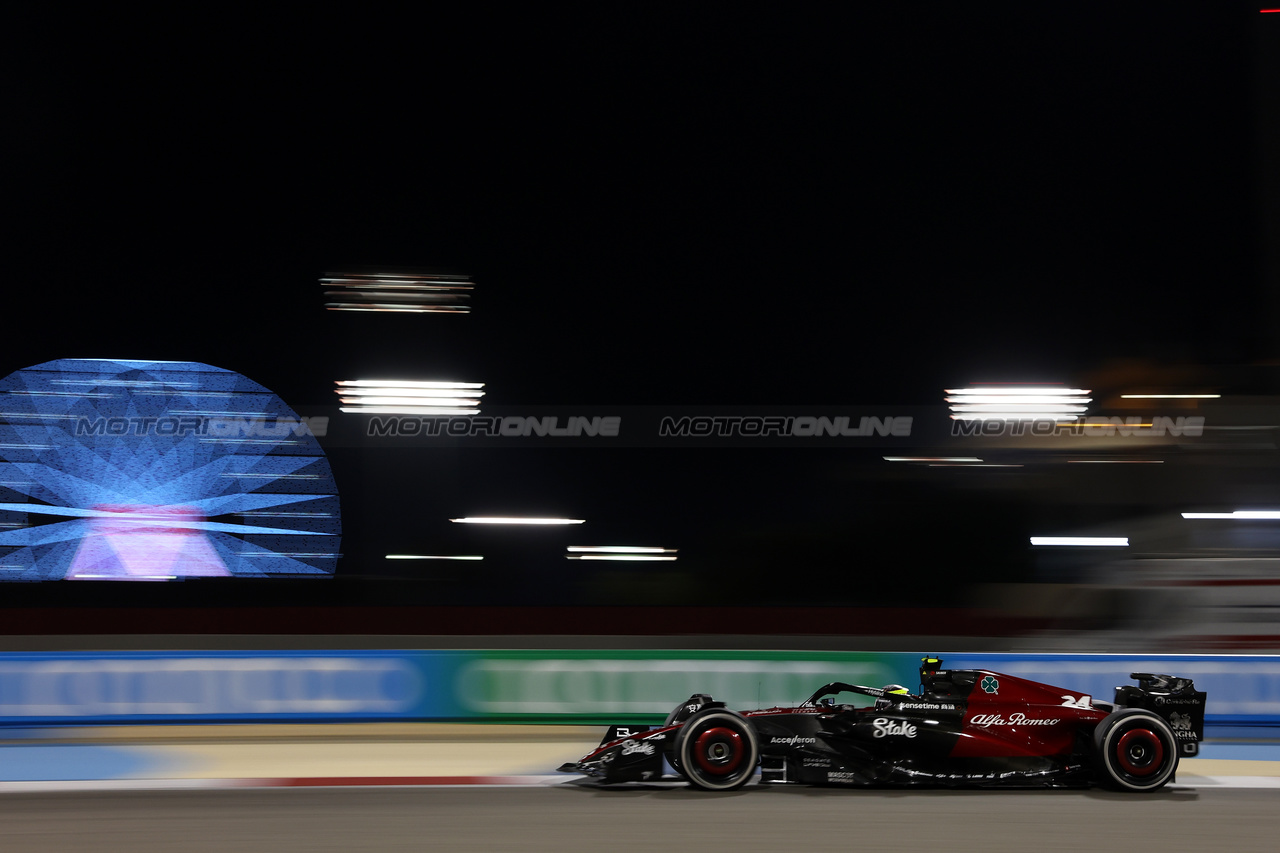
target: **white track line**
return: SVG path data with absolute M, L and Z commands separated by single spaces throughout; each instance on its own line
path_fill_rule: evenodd
M 1280 777 L 1272 776 L 1200 776 L 1187 774 L 1182 781 L 1172 784 L 1168 787 L 1181 789 L 1196 788 L 1239 788 L 1280 789 Z
M 253 787 L 256 780 L 216 779 L 109 779 L 105 780 L 56 780 L 0 781 L 0 793 L 86 792 L 116 790 L 148 790 Z

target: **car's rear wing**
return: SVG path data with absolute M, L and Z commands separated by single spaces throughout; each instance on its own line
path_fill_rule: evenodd
M 1131 673 L 1130 677 L 1138 681 L 1138 686 L 1127 685 L 1116 687 L 1115 700 L 1117 706 L 1142 708 L 1156 714 L 1166 721 L 1178 739 L 1180 755 L 1193 756 L 1198 754 L 1198 743 L 1204 739 L 1204 719 L 1207 693 L 1196 690 L 1191 679 L 1148 673 Z

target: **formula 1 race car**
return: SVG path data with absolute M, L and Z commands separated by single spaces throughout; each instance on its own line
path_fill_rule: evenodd
M 1091 696 L 985 670 L 944 670 L 940 658 L 924 658 L 918 696 L 897 685 L 877 689 L 837 682 L 824 685 L 799 706 L 735 712 L 705 694 L 695 694 L 673 711 L 662 726 L 611 726 L 600 746 L 579 761 L 562 765 L 559 771 L 589 775 L 605 784 L 681 779 L 702 790 L 725 791 L 740 788 L 759 772 L 763 784 L 853 785 L 927 785 L 957 787 L 1085 787 L 1096 784 L 1127 791 L 1153 791 L 1173 779 L 1181 756 L 1196 756 L 1203 734 L 1206 693 L 1196 691 L 1191 679 L 1133 672 L 1139 686 L 1117 686 L 1114 703 L 1094 700 Z M 835 697 L 847 692 L 866 697 L 857 704 L 837 704 Z

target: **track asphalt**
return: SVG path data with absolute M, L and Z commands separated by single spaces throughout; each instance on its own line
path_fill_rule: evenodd
M 563 782 L 553 787 L 300 788 L 7 794 L 0 797 L 0 823 L 5 853 L 173 853 L 269 853 L 470 851 L 536 853 L 651 851 L 669 848 L 746 853 L 788 851 L 927 850 L 1035 853 L 1098 850 L 1276 851 L 1275 815 L 1280 791 L 1177 785 L 1144 796 L 1100 791 L 873 791 L 820 788 L 752 788 L 721 794 L 658 786 L 605 790 Z
M 155 788 L 434 785 L 551 785 L 574 778 L 554 771 L 561 763 L 578 758 L 598 744 L 604 727 L 397 723 L 345 725 L 246 725 L 107 727 L 87 729 L 12 730 L 0 733 L 0 792 Z M 1280 742 L 1239 739 L 1204 743 L 1200 758 L 1182 760 L 1178 784 L 1194 778 L 1200 786 L 1280 788 Z

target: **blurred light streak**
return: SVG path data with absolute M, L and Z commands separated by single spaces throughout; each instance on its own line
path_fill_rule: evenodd
M 316 558 L 335 559 L 341 556 L 341 553 L 327 552 L 297 552 L 276 551 L 272 552 L 252 552 L 241 554 L 246 558 L 269 558 L 273 556 L 283 556 L 299 558 Z
M 455 523 L 495 524 L 530 525 L 563 525 L 584 523 L 585 519 L 547 518 L 501 517 L 462 517 L 449 520 Z
M 406 272 L 329 272 L 319 279 L 328 300 L 324 306 L 327 310 L 342 311 L 467 314 L 471 311 L 467 302 L 474 287 L 469 276 Z
M 1041 403 L 1019 403 L 1006 401 L 997 403 L 963 404 L 955 404 L 950 407 L 953 412 L 960 413 L 970 412 L 975 413 L 994 413 L 1009 412 L 1021 414 L 1031 414 L 1044 413 L 1051 416 L 1074 413 L 1082 413 L 1087 411 L 1087 407 L 1083 405 L 1045 404 Z
M 140 580 L 172 580 L 178 576 L 168 575 L 131 575 L 126 578 L 116 575 L 100 574 L 78 573 L 71 576 L 74 579 L 105 579 L 118 580 L 125 579 L 133 581 Z
M 483 556 L 479 555 L 425 555 L 403 554 L 387 554 L 384 559 L 393 560 L 452 560 L 475 561 L 484 560 Z
M 679 549 L 667 549 L 659 547 L 637 546 L 568 546 L 566 551 L 573 552 L 598 553 L 652 553 L 661 554 L 675 552 Z
M 361 288 L 361 295 L 367 297 L 389 298 L 401 302 L 416 302 L 421 303 L 438 302 L 451 298 L 447 295 L 439 295 L 431 293 L 422 293 L 402 292 L 401 288 L 409 288 L 409 285 L 383 285 L 379 286 L 369 285 L 359 285 L 355 287 Z
M 443 407 L 459 408 L 478 405 L 479 399 L 448 397 L 438 397 L 374 396 L 352 397 L 343 396 L 339 398 L 340 403 L 352 406 L 385 406 L 408 405 L 422 408 Z
M 1062 388 L 1047 386 L 976 386 L 968 388 L 945 390 L 945 400 L 950 404 L 951 418 L 958 420 L 1027 420 L 1063 418 L 1085 413 L 1090 400 L 1088 389 Z
M 478 394 L 484 394 L 479 388 L 484 388 L 484 382 L 416 382 L 410 379 L 336 379 L 333 383 L 343 390 L 338 393 L 351 394 L 394 394 L 411 397 L 439 397 L 441 392 L 455 394 L 459 391 L 473 391 Z M 379 391 L 364 391 L 364 388 L 375 388 Z
M 334 383 L 340 386 L 377 388 L 428 389 L 480 389 L 484 387 L 484 383 L 445 381 L 432 380 L 428 381 L 406 380 L 339 380 Z
M 947 402 L 962 404 L 1028 405 L 1033 404 L 1056 406 L 1078 402 L 1087 402 L 1093 398 L 1078 396 L 1049 396 L 1027 395 L 1023 396 L 1011 395 L 974 394 L 944 397 Z
M 1121 399 L 1217 399 L 1222 396 L 1218 394 L 1122 394 Z
M 12 390 L 6 393 L 13 395 L 66 397 L 85 398 L 114 399 L 120 395 L 111 394 L 100 394 L 69 392 L 39 391 L 25 390 Z
M 49 384 L 70 385 L 109 386 L 139 388 L 179 388 L 196 387 L 196 383 L 192 382 L 152 380 L 127 380 L 107 379 L 106 378 L 89 380 L 51 379 Z
M 887 456 L 882 458 L 886 461 L 895 462 L 962 462 L 979 463 L 983 461 L 981 458 L 973 457 L 893 457 Z
M 677 556 L 665 556 L 642 554 L 575 554 L 573 555 L 566 555 L 566 559 L 577 560 L 631 561 L 677 561 Z
M 366 388 L 341 387 L 335 392 L 356 399 L 404 398 L 415 399 L 445 399 L 462 396 L 469 397 L 483 396 L 485 392 L 471 388 L 451 387 L 443 388 L 391 387 Z
M 335 393 L 339 394 L 340 411 L 347 413 L 434 415 L 450 415 L 465 416 L 478 414 L 479 397 L 484 395 L 484 383 L 447 381 L 367 380 L 335 380 Z
M 1247 520 L 1280 520 L 1280 510 L 1238 510 L 1230 513 L 1196 512 L 1184 512 L 1180 515 L 1185 519 L 1224 519 Z
M 1070 464 L 1163 464 L 1164 460 L 1119 459 L 1072 459 L 1066 461 Z
M 463 283 L 450 284 L 444 283 L 451 280 L 461 282 L 467 280 L 468 276 L 400 277 L 381 275 L 352 275 L 354 276 L 322 278 L 322 282 L 344 283 L 342 285 L 360 289 L 394 289 L 398 288 L 448 291 L 449 290 L 470 290 L 472 285 Z M 429 280 L 432 284 L 424 284 Z
M 339 411 L 344 413 L 395 414 L 446 416 L 448 415 L 459 416 L 475 415 L 479 413 L 477 409 L 427 407 L 389 406 L 350 407 L 339 406 Z
M 1080 546 L 1129 547 L 1128 537 L 1038 537 L 1032 536 L 1030 540 L 1031 544 L 1037 546 Z
M 224 391 L 185 391 L 181 392 L 183 397 L 213 397 L 228 398 L 235 397 L 242 398 L 250 396 L 264 396 L 259 392 L 238 392 L 228 390 Z M 141 389 L 133 392 L 136 395 L 164 395 L 167 393 L 161 390 Z
M 927 467 L 950 467 L 973 468 L 1008 468 L 1025 467 L 1020 463 L 979 463 L 975 464 L 971 463 L 932 463 Z
M 1077 396 L 1092 393 L 1086 389 L 1065 389 L 1056 387 L 1040 386 L 1012 386 L 1008 387 L 986 386 L 979 386 L 963 389 L 945 389 L 944 393 L 954 395 L 983 395 L 1003 397 L 1010 396 L 1033 395 L 1060 397 Z
M 267 444 L 275 446 L 280 445 L 296 445 L 301 443 L 294 440 L 266 439 L 251 439 L 247 438 L 241 439 L 208 437 L 199 439 L 200 442 L 211 443 L 230 443 L 253 444 Z
M 1028 420 L 1032 421 L 1055 420 L 1060 417 L 1075 417 L 1069 412 L 1035 413 L 1005 411 L 1003 412 L 979 413 L 957 413 L 950 416 L 954 420 Z M 1065 425 L 1083 425 L 1079 420 L 1068 421 Z
M 417 300 L 406 299 L 391 302 L 339 303 L 334 303 L 325 306 L 330 310 L 377 311 L 396 311 L 406 313 L 469 313 L 456 307 L 431 304 L 403 304 L 407 301 L 412 302 Z
M 245 517 L 296 517 L 325 518 L 334 517 L 334 513 L 318 512 L 280 512 L 258 511 L 245 511 L 235 514 Z
M 669 549 L 653 546 L 568 546 L 567 550 L 572 553 L 566 554 L 566 559 L 577 560 L 638 561 L 676 561 L 677 549 Z

